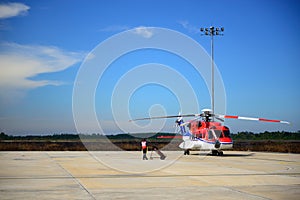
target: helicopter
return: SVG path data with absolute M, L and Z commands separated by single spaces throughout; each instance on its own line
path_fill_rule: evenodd
M 233 141 L 230 135 L 230 131 L 228 127 L 221 124 L 226 119 L 234 119 L 247 120 L 267 122 L 271 122 L 289 124 L 289 122 L 285 121 L 269 119 L 262 118 L 244 117 L 239 116 L 229 115 L 214 114 L 211 109 L 203 109 L 200 114 L 188 114 L 180 115 L 182 114 L 167 116 L 161 116 L 145 118 L 139 118 L 131 120 L 130 121 L 146 120 L 168 118 L 177 118 L 175 122 L 177 129 L 180 134 L 183 141 L 180 143 L 179 147 L 184 150 L 184 155 L 189 155 L 191 150 L 195 150 L 210 151 L 212 155 L 223 156 L 223 150 L 228 150 L 233 148 Z M 194 117 L 194 119 L 184 122 L 183 117 Z M 165 138 L 163 135 L 159 138 Z M 219 122 L 214 119 L 216 119 L 222 122 Z
M 223 119 L 235 119 L 268 122 L 282 123 L 289 124 L 289 122 L 285 121 L 268 119 L 262 118 L 244 117 L 231 115 L 223 115 L 214 113 L 214 70 L 213 41 L 213 36 L 218 35 L 223 35 L 224 28 L 216 28 L 212 26 L 209 28 L 202 28 L 199 30 L 203 33 L 205 29 L 205 35 L 211 36 L 211 59 L 212 69 L 211 73 L 212 77 L 211 88 L 212 93 L 211 95 L 212 109 L 204 109 L 198 114 L 189 114 L 181 115 L 181 114 L 170 116 L 162 116 L 146 118 L 141 118 L 130 120 L 128 121 L 147 120 L 153 119 L 172 118 L 177 118 L 175 122 L 183 141 L 179 146 L 180 148 L 184 150 L 184 155 L 189 155 L 191 150 L 204 150 L 211 151 L 212 155 L 216 155 L 223 156 L 223 150 L 233 149 L 233 141 L 230 135 L 230 131 L 228 127 L 222 125 Z M 186 122 L 183 121 L 183 117 L 195 117 L 191 120 Z M 219 120 L 221 122 L 215 121 L 215 119 Z

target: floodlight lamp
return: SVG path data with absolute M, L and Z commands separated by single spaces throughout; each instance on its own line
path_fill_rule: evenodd
M 208 31 L 208 28 L 205 28 L 205 31 Z
M 224 27 L 222 27 L 221 29 L 222 33 L 224 31 Z
M 200 31 L 203 32 L 204 30 L 204 28 L 200 28 Z
M 216 28 L 216 31 L 219 31 L 219 28 Z

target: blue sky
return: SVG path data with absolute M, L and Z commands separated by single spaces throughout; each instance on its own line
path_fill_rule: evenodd
M 223 81 L 226 94 L 226 113 L 243 116 L 260 117 L 290 121 L 292 125 L 226 120 L 226 124 L 233 132 L 242 131 L 272 131 L 277 130 L 296 131 L 300 130 L 300 114 L 299 103 L 300 99 L 299 82 L 300 68 L 299 11 L 300 5 L 298 1 L 274 0 L 241 1 L 237 0 L 221 1 L 179 0 L 143 0 L 57 1 L 6 1 L 0 4 L 0 130 L 6 133 L 19 135 L 32 134 L 77 133 L 72 115 L 72 99 L 74 83 L 84 59 L 97 45 L 118 33 L 136 28 L 137 33 L 152 35 L 150 27 L 160 27 L 177 31 L 198 42 L 210 54 L 210 37 L 201 36 L 199 28 L 212 26 L 225 27 L 224 36 L 215 37 L 215 61 Z M 152 49 L 145 49 L 124 55 L 111 64 L 103 76 L 95 94 L 95 111 L 105 134 L 120 132 L 113 119 L 110 105 L 113 89 L 122 76 L 137 66 L 149 63 L 158 63 L 170 67 L 187 79 L 195 92 L 200 104 L 196 112 L 204 108 L 210 107 L 209 91 L 201 76 L 197 75 L 191 64 L 169 52 Z M 148 111 L 152 105 L 162 104 L 166 113 L 154 109 L 153 114 L 162 114 L 175 115 L 181 109 L 175 95 L 167 88 L 154 84 L 149 84 L 139 88 L 128 100 L 131 117 L 144 117 L 149 115 Z M 173 131 L 173 121 L 168 121 L 164 130 Z M 146 79 L 147 74 L 137 77 L 137 79 Z M 189 95 L 182 103 L 189 103 Z M 122 100 L 118 100 L 118 105 L 123 105 Z

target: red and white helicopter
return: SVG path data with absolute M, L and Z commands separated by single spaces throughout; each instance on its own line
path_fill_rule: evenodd
M 207 27 L 205 30 L 205 35 L 211 36 L 212 42 L 212 60 L 212 83 L 211 87 L 212 95 L 212 110 L 208 109 L 203 109 L 201 114 L 191 114 L 167 116 L 163 116 L 147 118 L 142 118 L 131 120 L 129 121 L 144 120 L 156 119 L 165 118 L 178 118 L 175 122 L 184 141 L 178 146 L 183 149 L 185 155 L 189 155 L 190 150 L 206 150 L 211 151 L 213 155 L 223 155 L 223 150 L 232 149 L 233 143 L 230 133 L 229 128 L 214 120 L 215 118 L 223 123 L 225 118 L 247 120 L 282 123 L 289 124 L 289 122 L 278 120 L 274 120 L 261 118 L 257 118 L 236 116 L 215 114 L 213 111 L 214 109 L 214 73 L 213 50 L 213 36 L 218 35 L 225 30 L 223 28 L 219 29 L 212 26 L 208 29 Z M 183 117 L 196 117 L 188 122 L 183 122 Z M 205 29 L 201 28 L 201 33 Z M 188 130 L 184 127 L 187 126 Z
M 189 155 L 191 150 L 199 150 L 210 151 L 214 155 L 223 155 L 223 150 L 233 149 L 233 141 L 230 136 L 230 132 L 229 128 L 221 124 L 226 118 L 233 119 L 249 120 L 267 122 L 271 122 L 288 124 L 290 123 L 286 121 L 276 120 L 261 118 L 243 117 L 239 116 L 225 115 L 215 114 L 209 109 L 203 109 L 201 114 L 189 114 L 181 115 L 181 114 L 170 116 L 162 116 L 146 118 L 140 118 L 131 120 L 129 121 L 146 120 L 154 119 L 171 118 L 178 118 L 175 122 L 183 141 L 179 146 L 183 150 L 185 155 Z M 185 122 L 183 121 L 183 117 L 196 117 L 189 121 Z M 214 121 L 216 119 L 222 122 Z M 187 125 L 188 129 L 185 129 Z

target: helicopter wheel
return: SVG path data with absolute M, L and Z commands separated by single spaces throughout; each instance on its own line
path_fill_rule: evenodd
M 213 150 L 212 153 L 213 156 L 223 156 L 223 152 L 221 151 Z
M 216 150 L 213 150 L 212 153 L 213 156 L 216 156 L 220 153 Z
M 184 155 L 190 155 L 190 150 L 188 149 L 186 150 L 184 150 Z

